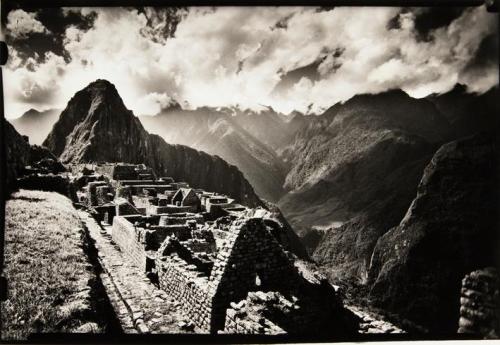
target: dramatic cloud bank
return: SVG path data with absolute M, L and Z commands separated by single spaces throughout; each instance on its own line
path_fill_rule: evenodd
M 49 52 L 41 56 L 23 59 L 13 49 L 4 80 L 6 87 L 6 114 L 17 117 L 25 110 L 34 106 L 40 108 L 62 107 L 76 91 L 97 78 L 108 79 L 116 85 L 127 106 L 137 114 L 155 114 L 175 101 L 186 107 L 213 106 L 237 106 L 259 110 L 264 104 L 286 113 L 293 110 L 319 112 L 337 102 L 346 100 L 358 93 L 374 93 L 400 87 L 414 97 L 422 97 L 434 92 L 445 92 L 459 82 L 467 85 L 471 92 L 484 92 L 498 83 L 497 50 L 497 18 L 481 7 L 461 10 L 436 27 L 420 24 L 423 15 L 429 15 L 429 9 L 404 10 L 397 8 L 337 8 L 330 10 L 291 7 L 267 8 L 191 8 L 187 10 L 159 9 L 65 9 L 65 13 L 79 12 L 83 19 L 91 15 L 95 17 L 90 28 L 71 25 L 65 28 L 62 39 L 65 59 L 57 52 Z M 15 17 L 29 18 L 36 23 L 35 14 L 9 12 L 7 33 L 17 38 L 28 33 Z M 31 30 L 37 32 L 43 31 L 43 24 L 39 22 Z

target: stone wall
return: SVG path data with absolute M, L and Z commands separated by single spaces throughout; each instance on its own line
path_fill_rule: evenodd
M 76 192 L 72 184 L 69 179 L 60 175 L 29 175 L 21 177 L 17 181 L 17 187 L 23 189 L 28 189 L 46 191 L 52 191 L 66 196 L 72 200 L 73 202 L 77 202 L 77 197 Z
M 172 189 L 171 185 L 165 184 L 147 184 L 143 183 L 141 184 L 133 185 L 129 185 L 129 186 L 132 190 L 133 194 L 138 195 L 146 194 L 143 191 L 151 189 L 154 190 L 158 193 L 163 193 L 167 191 L 171 191 Z
M 158 249 L 160 246 L 167 237 L 173 235 L 180 240 L 186 240 L 191 237 L 191 229 L 184 224 L 174 224 L 170 225 L 151 225 L 148 229 L 154 230 L 153 239 L 154 237 L 155 244 L 150 247 Z
M 141 212 L 125 199 L 123 198 L 117 198 L 115 199 L 116 209 L 116 215 L 119 216 L 134 215 L 141 214 Z
M 169 246 L 174 247 L 175 240 L 169 238 L 164 243 L 158 252 L 159 254 L 156 260 L 156 266 L 158 277 L 160 287 L 168 293 L 172 297 L 181 303 L 182 308 L 191 320 L 201 332 L 208 333 L 211 331 L 210 327 L 212 303 L 211 296 L 207 293 L 208 285 L 208 278 L 195 265 L 188 262 L 176 255 L 165 256 L 169 250 L 175 250 L 174 248 L 168 249 Z
M 173 205 L 161 206 L 157 206 L 151 205 L 147 208 L 147 212 L 150 214 L 168 214 L 186 212 L 194 212 L 197 210 L 192 206 L 177 206 Z
M 212 316 L 212 329 L 218 330 L 223 329 L 226 311 L 231 301 L 238 301 L 245 298 L 248 291 L 261 290 L 292 291 L 297 282 L 298 276 L 293 266 L 293 262 L 286 255 L 282 247 L 268 231 L 260 218 L 236 220 L 230 228 L 229 233 L 218 252 L 210 279 L 211 291 L 214 297 Z
M 138 240 L 140 236 L 135 227 L 127 218 L 121 216 L 117 216 L 113 219 L 112 234 L 112 240 L 118 245 L 122 251 L 128 255 L 135 264 L 137 264 L 140 269 L 144 271 L 150 271 L 154 265 L 153 259 L 149 258 L 145 249 L 145 242 L 139 242 Z
M 132 180 L 137 179 L 137 173 L 135 169 L 136 167 L 135 165 L 125 164 L 118 164 L 113 167 L 112 176 L 113 180 Z
M 487 268 L 482 270 L 478 270 L 466 275 L 462 282 L 460 316 L 458 333 L 465 333 L 477 335 L 483 338 L 496 339 L 500 337 L 500 280 L 497 271 L 493 268 Z
M 283 334 L 287 332 L 263 315 L 269 308 L 269 301 L 275 293 L 267 293 L 260 292 L 250 292 L 247 297 L 248 298 L 237 303 L 231 301 L 230 308 L 227 309 L 224 330 L 219 333 L 225 333 L 232 334 L 236 333 L 243 334 L 268 334 L 272 335 Z
M 227 314 L 225 322 L 224 330 L 218 332 L 221 334 L 261 334 L 274 335 L 287 334 L 284 330 L 266 318 L 262 318 L 257 315 L 249 314 L 247 312 L 231 308 L 227 310 Z
M 93 165 L 92 168 L 96 173 L 104 175 L 110 177 L 108 178 L 112 178 L 115 164 L 113 163 L 109 163 L 107 164 L 103 164 Z
M 87 184 L 87 198 L 88 206 L 95 206 L 99 205 L 97 193 L 97 188 L 101 186 L 107 186 L 107 182 L 103 181 L 94 181 Z
M 101 222 L 105 222 L 107 224 L 112 224 L 113 219 L 116 214 L 116 208 L 114 204 L 106 204 L 108 205 L 103 205 L 94 207 L 95 214 L 94 217 L 97 221 Z
M 96 195 L 97 203 L 99 205 L 105 204 L 110 202 L 113 201 L 114 195 L 113 191 L 110 186 L 106 185 L 102 185 L 104 186 L 97 186 L 95 191 Z
M 195 223 L 202 224 L 204 221 L 203 216 L 199 214 L 189 213 L 176 213 L 178 214 L 173 214 L 166 216 L 164 215 L 160 216 L 159 222 L 159 226 L 160 225 L 186 224 L 189 221 L 194 221 Z
M 117 186 L 126 186 L 147 185 L 152 186 L 161 185 L 166 185 L 164 186 L 170 185 L 168 182 L 151 180 L 122 180 L 118 181 L 114 181 Z M 169 188 L 174 189 L 172 186 Z
M 213 243 L 205 240 L 191 240 L 181 243 L 174 239 L 168 238 L 159 250 L 157 254 L 156 264 L 160 287 L 175 298 L 179 300 L 198 328 L 214 333 L 225 328 L 226 312 L 231 302 L 246 299 L 248 291 L 263 289 L 283 290 L 288 292 L 293 291 L 293 286 L 297 284 L 298 275 L 291 261 L 276 240 L 268 231 L 262 219 L 248 219 L 238 221 L 229 229 L 228 234 L 218 251 L 212 268 L 208 272 L 202 268 L 202 264 L 195 262 L 195 251 L 201 251 L 206 253 L 214 250 Z M 208 279 L 202 275 L 207 274 L 211 275 Z
M 116 188 L 116 197 L 120 197 L 125 199 L 130 202 L 132 202 L 132 189 L 128 186 L 122 186 Z

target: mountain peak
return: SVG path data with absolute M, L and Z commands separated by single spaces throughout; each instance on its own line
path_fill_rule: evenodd
M 176 99 L 171 99 L 167 105 L 161 109 L 161 113 L 165 113 L 172 112 L 180 111 L 184 110 L 180 103 L 175 100 Z
M 467 86 L 463 84 L 459 83 L 458 83 L 448 92 L 453 92 L 461 94 L 463 94 L 467 92 Z
M 19 119 L 21 119 L 36 118 L 41 114 L 41 112 L 34 108 L 31 108 L 28 110 L 19 117 Z
M 113 137 L 120 138 L 128 131 L 139 132 L 143 129 L 140 123 L 136 123 L 134 114 L 127 109 L 114 85 L 106 80 L 98 79 L 76 93 L 71 99 L 55 124 L 53 129 L 43 144 L 50 148 L 55 155 L 62 155 L 60 159 L 77 160 L 86 153 L 84 146 L 89 144 L 92 139 Z M 75 145 L 80 148 L 75 149 Z M 70 147 L 74 149 L 68 151 Z
M 443 96 L 454 97 L 458 96 L 462 96 L 468 93 L 468 90 L 466 85 L 458 83 L 456 83 L 451 89 L 445 92 L 437 93 L 432 93 L 426 97 L 430 99 Z
M 103 79 L 98 79 L 86 86 L 81 92 L 86 93 L 90 93 L 91 97 L 102 96 L 108 96 L 114 98 L 120 98 L 120 97 L 116 88 L 115 85 L 108 81 Z
M 86 88 L 93 88 L 108 89 L 106 88 L 116 89 L 114 84 L 104 79 L 97 79 L 89 84 Z
M 39 111 L 38 110 L 34 108 L 31 108 L 24 113 L 25 114 L 38 114 L 41 112 Z

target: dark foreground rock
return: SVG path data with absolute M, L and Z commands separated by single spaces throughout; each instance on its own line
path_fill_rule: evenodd
M 16 179 L 23 171 L 26 165 L 28 165 L 30 160 L 30 146 L 24 137 L 20 135 L 8 121 L 3 120 L 5 156 L 4 160 L 2 159 L 5 165 L 5 195 L 8 195 L 17 189 Z
M 369 280 L 373 285 L 370 293 L 370 297 L 374 305 L 395 313 L 426 328 L 434 334 L 444 333 L 449 334 L 456 333 L 459 317 L 461 279 L 471 271 L 495 264 L 495 250 L 497 246 L 497 149 L 493 135 L 479 134 L 478 135 L 443 145 L 437 152 L 425 170 L 419 186 L 417 195 L 400 225 L 391 229 L 377 241 L 369 270 Z

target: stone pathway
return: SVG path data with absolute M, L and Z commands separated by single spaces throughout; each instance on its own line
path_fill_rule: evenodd
M 166 333 L 170 334 L 193 333 L 195 329 L 186 329 L 190 324 L 189 319 L 182 313 L 180 303 L 170 298 L 167 293 L 159 289 L 147 278 L 145 274 L 122 253 L 117 245 L 113 243 L 110 232 L 111 226 L 101 227 L 86 211 L 78 210 L 79 215 L 89 232 L 90 237 L 94 240 L 97 251 L 98 259 L 103 269 L 101 279 L 115 311 L 125 333 Z
M 391 323 L 387 321 L 382 320 L 380 316 L 370 312 L 363 310 L 356 306 L 350 305 L 345 306 L 360 318 L 360 328 L 359 332 L 363 334 L 368 333 L 406 333 L 402 330 Z

